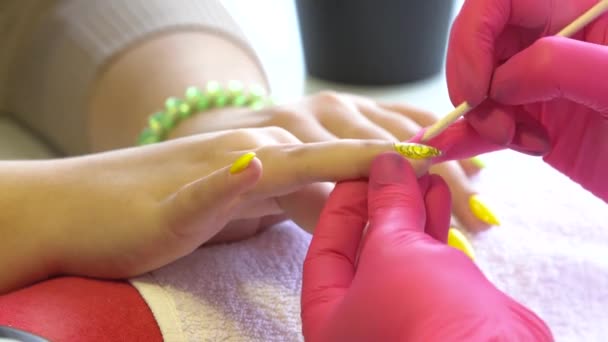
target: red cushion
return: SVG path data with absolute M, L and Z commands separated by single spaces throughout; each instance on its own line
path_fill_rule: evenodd
M 106 281 L 74 277 L 63 277 L 49 280 L 0 296 L 0 324 L 28 331 L 54 341 L 162 341 L 160 330 L 149 308 L 135 288 L 125 281 Z

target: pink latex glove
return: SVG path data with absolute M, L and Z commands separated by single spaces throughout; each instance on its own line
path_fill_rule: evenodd
M 479 107 L 467 115 L 466 119 L 481 136 L 491 142 L 533 155 L 543 155 L 546 162 L 604 200 L 608 202 L 608 183 L 604 180 L 608 165 L 608 57 L 608 15 L 602 16 L 575 35 L 574 39 L 553 37 L 547 37 L 556 33 L 595 4 L 598 0 L 467 0 L 452 27 L 447 56 L 447 79 L 451 100 L 456 105 L 465 100 Z
M 326 205 L 314 234 L 304 265 L 302 300 L 303 335 L 310 342 L 332 341 L 552 341 L 551 333 L 538 317 L 494 287 L 465 254 L 445 244 L 450 218 L 450 195 L 447 185 L 438 175 L 424 176 L 418 181 L 411 166 L 397 154 L 390 153 L 377 156 L 372 165 L 369 182 L 361 181 L 344 182 L 337 185 Z M 362 232 L 369 219 L 369 229 L 362 239 Z M 361 249 L 356 262 L 361 239 Z

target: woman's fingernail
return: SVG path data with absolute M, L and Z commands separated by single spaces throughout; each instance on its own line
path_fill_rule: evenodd
M 249 152 L 242 155 L 234 162 L 229 170 L 231 174 L 234 174 L 239 173 L 245 170 L 256 156 L 256 152 Z
M 470 160 L 474 165 L 480 169 L 482 169 L 486 167 L 485 163 L 478 157 L 472 157 L 474 158 L 470 158 Z
M 399 143 L 394 143 L 395 150 L 403 156 L 410 159 L 425 159 L 437 157 L 441 155 L 441 151 L 431 146 L 424 145 L 415 143 Z
M 463 252 L 473 260 L 475 260 L 475 254 L 474 250 L 472 246 L 466 237 L 457 229 L 453 227 L 449 229 L 448 236 L 448 245 L 457 249 Z
M 472 195 L 469 199 L 469 206 L 472 213 L 480 220 L 488 224 L 495 226 L 499 226 L 500 222 L 490 209 L 486 205 L 486 204 L 482 202 L 478 195 Z

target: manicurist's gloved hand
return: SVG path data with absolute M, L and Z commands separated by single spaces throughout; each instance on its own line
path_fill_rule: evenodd
M 553 37 L 556 33 L 598 2 L 594 0 L 496 0 L 466 0 L 452 27 L 447 57 L 447 79 L 451 100 L 456 105 L 466 101 L 477 108 L 466 115 L 466 121 L 483 138 L 492 143 L 533 155 L 543 155 L 546 162 L 604 200 L 608 201 L 608 184 L 605 180 L 605 173 L 608 168 L 608 81 L 608 15 L 601 16 L 571 38 Z
M 413 168 L 399 154 L 387 153 L 379 156 L 373 162 L 368 181 L 355 181 L 339 183 L 329 198 L 314 235 L 304 266 L 302 301 L 303 334 L 307 341 L 485 341 L 493 340 L 524 341 L 549 341 L 553 338 L 546 325 L 533 313 L 504 294 L 491 284 L 472 261 L 462 252 L 445 244 L 450 220 L 450 194 L 445 182 L 438 176 L 425 176 L 417 179 Z M 369 220 L 369 227 L 364 235 L 364 228 Z

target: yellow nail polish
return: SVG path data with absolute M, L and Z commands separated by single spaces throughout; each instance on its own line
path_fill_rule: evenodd
M 249 152 L 240 156 L 232 165 L 230 169 L 230 173 L 233 174 L 239 173 L 246 169 L 254 158 L 256 157 L 256 153 L 254 152 Z
M 448 245 L 457 249 L 463 252 L 473 260 L 475 260 L 475 254 L 474 250 L 472 246 L 466 237 L 458 230 L 454 228 L 450 228 L 448 234 Z
M 485 168 L 486 166 L 484 162 L 480 159 L 477 157 L 472 157 L 474 158 L 470 158 L 470 161 L 476 166 L 481 169 Z
M 396 151 L 405 157 L 411 159 L 424 159 L 436 157 L 441 155 L 441 151 L 431 146 L 413 143 L 395 143 L 394 147 Z
M 488 224 L 496 226 L 500 225 L 499 221 L 493 213 L 481 200 L 478 195 L 472 195 L 469 199 L 469 206 L 472 213 L 480 220 Z

